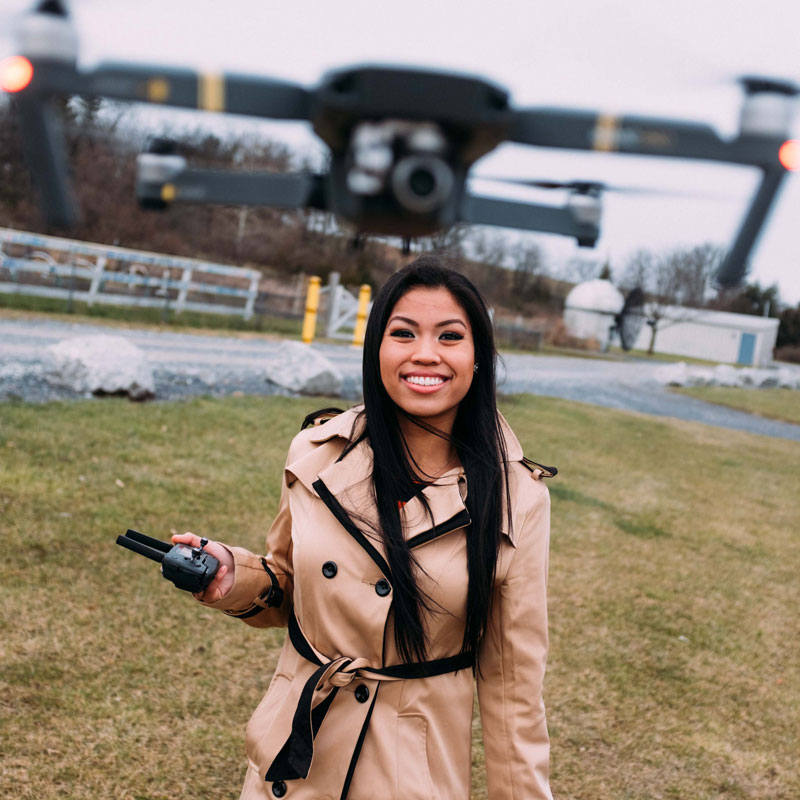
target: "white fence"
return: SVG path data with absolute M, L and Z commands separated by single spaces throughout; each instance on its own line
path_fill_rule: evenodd
M 253 316 L 261 275 L 258 271 L 195 260 L 35 234 L 0 227 L 0 292 L 61 298 L 71 304 L 74 300 L 117 305 L 160 307 L 178 313 L 184 310 L 241 315 L 247 320 Z
M 330 272 L 328 285 L 321 289 L 321 299 L 327 300 L 327 320 L 325 330 L 326 337 L 336 339 L 351 340 L 353 337 L 358 309 L 358 295 L 349 291 L 340 283 L 340 274 L 336 272 Z M 371 309 L 371 302 L 367 309 L 367 315 Z

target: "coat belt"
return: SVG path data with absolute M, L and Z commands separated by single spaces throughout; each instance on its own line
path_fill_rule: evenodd
M 341 657 L 323 662 L 307 641 L 292 609 L 289 617 L 288 626 L 290 640 L 299 654 L 318 667 L 307 680 L 301 693 L 293 719 L 290 735 L 270 766 L 265 777 L 266 781 L 290 780 L 307 777 L 313 757 L 314 740 L 340 687 L 348 685 L 357 677 L 381 681 L 426 678 L 470 668 L 474 662 L 473 653 L 467 652 L 433 660 L 400 664 L 379 668 L 369 666 L 367 659 Z M 376 688 L 351 760 L 341 798 L 345 798 L 369 724 L 378 692 Z M 313 701 L 319 688 L 331 688 L 323 700 L 314 705 Z

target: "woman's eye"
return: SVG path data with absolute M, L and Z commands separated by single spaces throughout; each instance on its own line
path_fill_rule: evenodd
M 440 338 L 449 341 L 458 341 L 463 339 L 464 337 L 463 335 L 457 332 L 453 331 L 447 331 L 442 334 Z
M 413 338 L 413 334 L 410 330 L 404 329 L 397 329 L 388 334 L 392 337 L 399 338 Z

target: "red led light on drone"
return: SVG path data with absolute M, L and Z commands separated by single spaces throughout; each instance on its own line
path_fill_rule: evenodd
M 785 169 L 792 171 L 800 170 L 800 140 L 788 140 L 783 143 L 779 150 L 779 158 L 780 162 Z
M 29 60 L 23 56 L 11 56 L 0 61 L 0 89 L 9 93 L 15 93 L 23 90 L 31 83 L 33 76 L 33 66 Z

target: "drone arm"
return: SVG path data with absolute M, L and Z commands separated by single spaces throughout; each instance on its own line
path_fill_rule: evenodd
M 44 216 L 48 224 L 58 227 L 71 227 L 78 222 L 77 206 L 68 176 L 67 159 L 62 128 L 58 114 L 49 101 L 35 96 L 17 96 L 16 103 L 25 156 L 40 202 Z
M 532 108 L 514 111 L 507 140 L 537 146 L 716 161 L 768 167 L 778 163 L 778 150 L 784 140 L 773 137 L 741 137 L 732 141 L 722 140 L 711 127 L 706 124 L 632 115 L 622 116 L 553 108 Z
M 760 185 L 742 222 L 733 244 L 727 253 L 716 277 L 717 283 L 725 288 L 739 285 L 747 269 L 747 261 L 769 211 L 787 174 L 786 170 L 780 167 L 765 170 Z
M 162 208 L 172 202 L 204 203 L 259 206 L 263 205 L 287 208 L 313 207 L 324 208 L 322 178 L 312 174 L 285 174 L 261 172 L 230 172 L 200 169 L 184 169 L 167 179 L 153 180 L 143 179 L 140 166 L 140 175 L 137 181 L 137 196 L 144 207 Z
M 90 96 L 285 120 L 307 120 L 309 115 L 310 92 L 302 86 L 288 82 L 234 74 L 202 73 L 180 68 L 162 68 L 145 65 L 118 63 L 102 63 L 92 70 L 80 71 L 70 64 L 38 59 L 33 61 L 34 73 L 31 89 L 41 92 Z
M 568 208 L 526 203 L 466 194 L 462 204 L 459 221 L 475 224 L 491 225 L 564 235 L 576 238 L 581 246 L 593 246 L 599 235 L 598 225 L 577 220 Z

